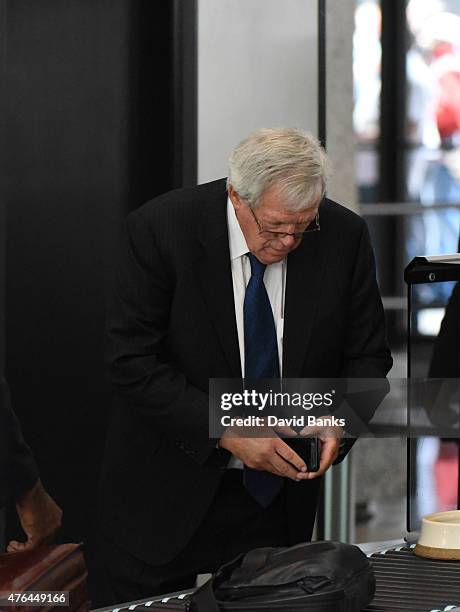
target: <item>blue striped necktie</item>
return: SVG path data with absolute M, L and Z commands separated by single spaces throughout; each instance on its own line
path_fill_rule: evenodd
M 269 378 L 280 378 L 280 373 L 276 329 L 272 309 L 263 279 L 266 265 L 260 262 L 252 253 L 248 253 L 251 266 L 251 277 L 247 286 L 244 303 L 245 379 Z M 244 485 L 251 494 L 263 507 L 267 507 L 279 493 L 283 484 L 283 478 L 266 471 L 257 470 L 244 466 Z

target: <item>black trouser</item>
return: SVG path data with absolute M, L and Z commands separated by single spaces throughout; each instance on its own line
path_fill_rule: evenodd
M 240 553 L 262 546 L 284 546 L 288 545 L 287 522 L 284 488 L 268 508 L 264 509 L 251 497 L 242 484 L 242 470 L 230 469 L 223 476 L 221 484 L 209 509 L 198 529 L 178 556 L 164 565 L 151 566 L 121 550 L 114 544 L 106 540 L 103 543 L 103 555 L 107 581 L 107 605 L 116 604 L 184 589 L 194 586 L 197 574 L 214 572 L 222 564 L 229 561 Z M 187 502 L 178 498 L 178 502 L 183 504 L 184 513 L 187 513 Z M 156 542 L 151 542 L 153 548 Z

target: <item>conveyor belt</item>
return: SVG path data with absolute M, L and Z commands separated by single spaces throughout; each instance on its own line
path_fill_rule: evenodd
M 414 555 L 411 548 L 400 546 L 368 555 L 373 567 L 377 585 L 375 597 L 370 605 L 362 612 L 458 612 L 460 608 L 460 561 L 438 561 L 423 559 Z M 155 597 L 149 601 L 135 602 L 122 604 L 111 610 L 119 612 L 150 610 L 155 612 L 159 610 L 180 610 L 187 598 L 186 593 Z
M 377 585 L 376 594 L 370 606 L 366 608 L 364 612 L 401 612 L 405 611 L 424 612 L 448 612 L 460 606 L 460 562 L 454 561 L 438 561 L 420 558 L 414 555 L 411 548 L 397 547 L 397 548 L 368 555 L 373 567 Z

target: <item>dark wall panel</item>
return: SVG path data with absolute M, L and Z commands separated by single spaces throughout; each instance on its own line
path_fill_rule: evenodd
M 37 457 L 45 484 L 65 510 L 64 540 L 88 540 L 94 527 L 97 475 L 111 398 L 103 364 L 105 301 L 116 257 L 117 238 L 125 213 L 145 200 L 173 187 L 174 155 L 171 136 L 173 116 L 172 3 L 137 0 L 11 0 L 6 2 L 5 34 L 2 41 L 6 59 L 2 90 L 7 92 L 5 103 L 5 138 L 0 145 L 6 168 L 5 200 L 7 205 L 6 274 L 6 367 L 15 407 L 22 421 L 26 437 Z
M 5 345 L 5 285 L 6 265 L 5 261 L 6 253 L 5 241 L 6 237 L 6 174 L 4 171 L 0 173 L 0 376 L 4 375 Z M 0 89 L 0 142 L 5 142 L 5 112 L 4 114 L 5 88 Z M 6 26 L 5 22 L 6 12 L 6 0 L 0 0 L 0 41 L 4 41 L 6 34 Z M 0 83 L 4 83 L 5 67 L 5 45 L 0 45 Z M 4 147 L 0 147 L 0 168 L 5 168 L 7 153 Z M 1 533 L 0 535 L 0 547 L 1 545 Z
M 14 0 L 7 5 L 7 146 L 9 153 L 7 163 L 7 370 L 16 409 L 22 420 L 26 436 L 41 465 L 43 479 L 57 499 L 66 507 L 67 536 L 83 537 L 86 526 L 85 521 L 93 510 L 94 486 L 88 470 L 90 460 L 97 461 L 97 448 L 107 407 L 103 359 L 105 243 L 126 205 L 129 177 L 123 149 L 128 137 L 128 109 L 127 80 L 129 49 L 129 3 L 100 2 Z

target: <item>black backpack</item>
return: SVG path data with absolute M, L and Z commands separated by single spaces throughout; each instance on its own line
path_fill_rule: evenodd
M 371 565 L 368 559 L 358 547 L 346 544 L 326 541 L 305 543 L 283 548 L 259 548 L 240 555 L 230 562 L 222 566 L 210 580 L 190 595 L 172 596 L 156 602 L 148 608 L 137 606 L 138 610 L 189 610 L 193 612 L 253 612 L 266 610 L 273 612 L 358 612 L 371 603 L 375 590 L 375 581 Z

